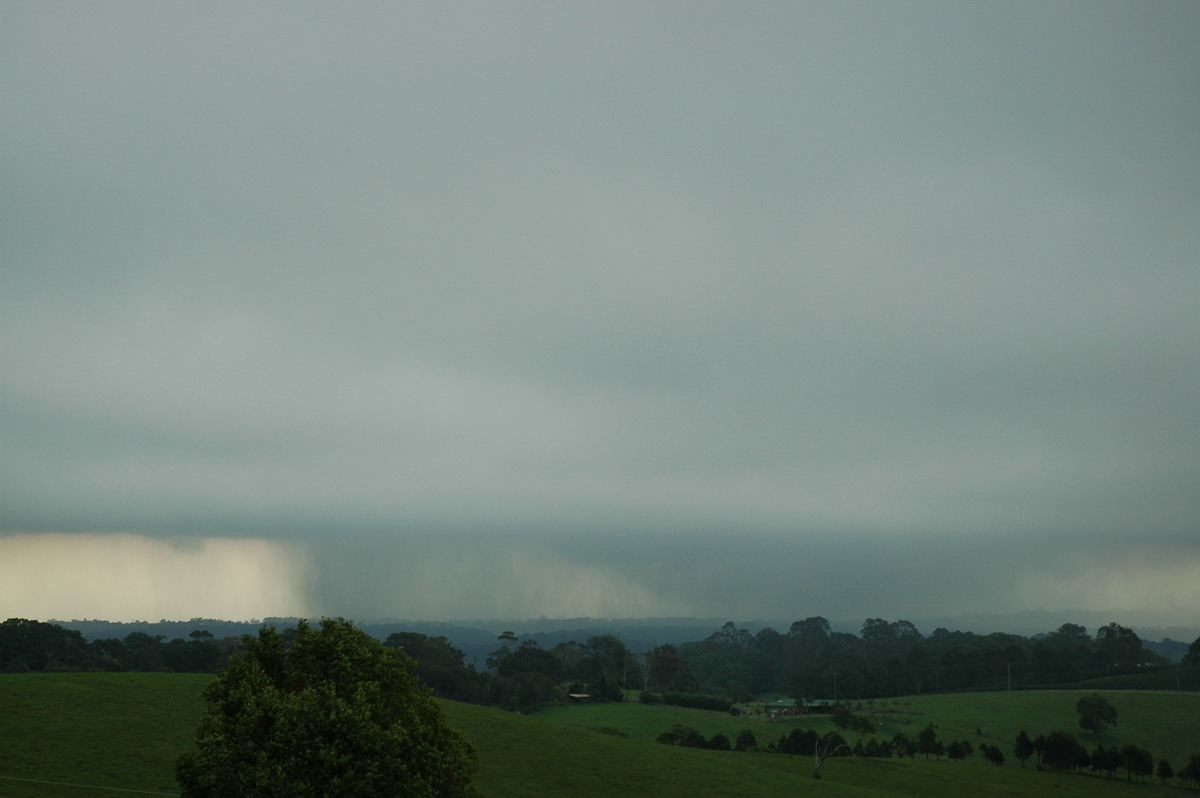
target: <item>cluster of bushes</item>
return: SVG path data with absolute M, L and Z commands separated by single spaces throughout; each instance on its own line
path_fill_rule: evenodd
M 836 751 L 835 756 L 850 756 L 853 752 L 846 744 L 845 740 L 836 732 L 831 732 L 822 739 L 813 729 L 803 730 L 796 728 L 781 737 L 778 741 L 767 746 L 768 750 L 780 753 L 797 755 L 812 755 L 820 742 L 828 743 L 829 750 Z
M 646 704 L 662 704 L 704 710 L 730 713 L 735 711 L 733 703 L 727 699 L 718 696 L 684 693 L 652 693 L 648 691 L 642 691 L 639 697 L 640 702 Z
M 679 724 L 675 724 L 672 728 L 664 732 L 657 737 L 657 741 L 664 744 L 713 750 L 744 752 L 757 749 L 757 741 L 752 731 L 747 729 L 740 732 L 734 743 L 729 740 L 728 736 L 720 732 L 707 739 L 696 729 Z

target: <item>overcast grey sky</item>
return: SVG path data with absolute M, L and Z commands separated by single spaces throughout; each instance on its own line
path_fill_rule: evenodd
M 436 619 L 556 616 L 890 617 L 1084 607 L 1181 622 L 1200 617 L 1200 8 L 1196 2 L 814 3 L 39 3 L 0 1 L 2 416 L 0 606 L 25 617 L 244 617 L 315 613 Z

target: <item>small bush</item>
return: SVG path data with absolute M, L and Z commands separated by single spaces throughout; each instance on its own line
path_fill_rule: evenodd
M 656 739 L 659 743 L 686 747 L 707 748 L 708 744 L 703 735 L 693 728 L 685 727 L 681 724 L 675 724 L 672 728 L 660 734 Z

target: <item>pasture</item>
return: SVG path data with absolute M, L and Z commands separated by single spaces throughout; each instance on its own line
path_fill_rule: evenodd
M 1087 746 L 1136 743 L 1180 768 L 1200 747 L 1200 694 L 1109 692 L 1104 694 L 1120 711 L 1119 723 L 1097 739 L 1078 728 L 1074 705 L 1081 691 L 1033 691 L 1025 692 L 917 696 L 879 703 L 873 716 L 884 738 L 902 730 L 910 737 L 932 722 L 943 740 L 962 739 L 999 745 L 1010 759 L 1003 768 L 990 765 L 977 756 L 962 762 L 888 759 L 842 758 L 826 762 L 822 781 L 811 779 L 811 757 L 698 750 L 657 744 L 653 739 L 676 722 L 692 726 L 708 737 L 720 731 L 732 738 L 749 727 L 763 746 L 796 726 L 824 731 L 828 723 L 820 717 L 773 720 L 627 702 L 556 707 L 528 716 L 443 701 L 448 721 L 477 747 L 479 765 L 474 784 L 489 798 L 528 796 L 738 796 L 809 795 L 836 798 L 899 796 L 1078 796 L 1084 798 L 1161 794 L 1157 779 L 1139 785 L 1087 775 L 1057 774 L 1021 768 L 1012 756 L 1012 740 L 1021 728 L 1033 734 L 1070 730 Z M 175 757 L 190 746 L 203 706 L 199 693 L 212 676 L 181 674 L 0 674 L 0 798 L 78 798 L 143 794 L 178 795 L 173 772 Z

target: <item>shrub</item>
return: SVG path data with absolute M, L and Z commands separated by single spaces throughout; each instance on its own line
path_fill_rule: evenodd
M 660 734 L 655 740 L 660 743 L 679 746 L 701 748 L 709 747 L 707 741 L 696 729 L 679 724 L 675 724 L 672 728 Z M 728 744 L 728 738 L 725 743 Z

